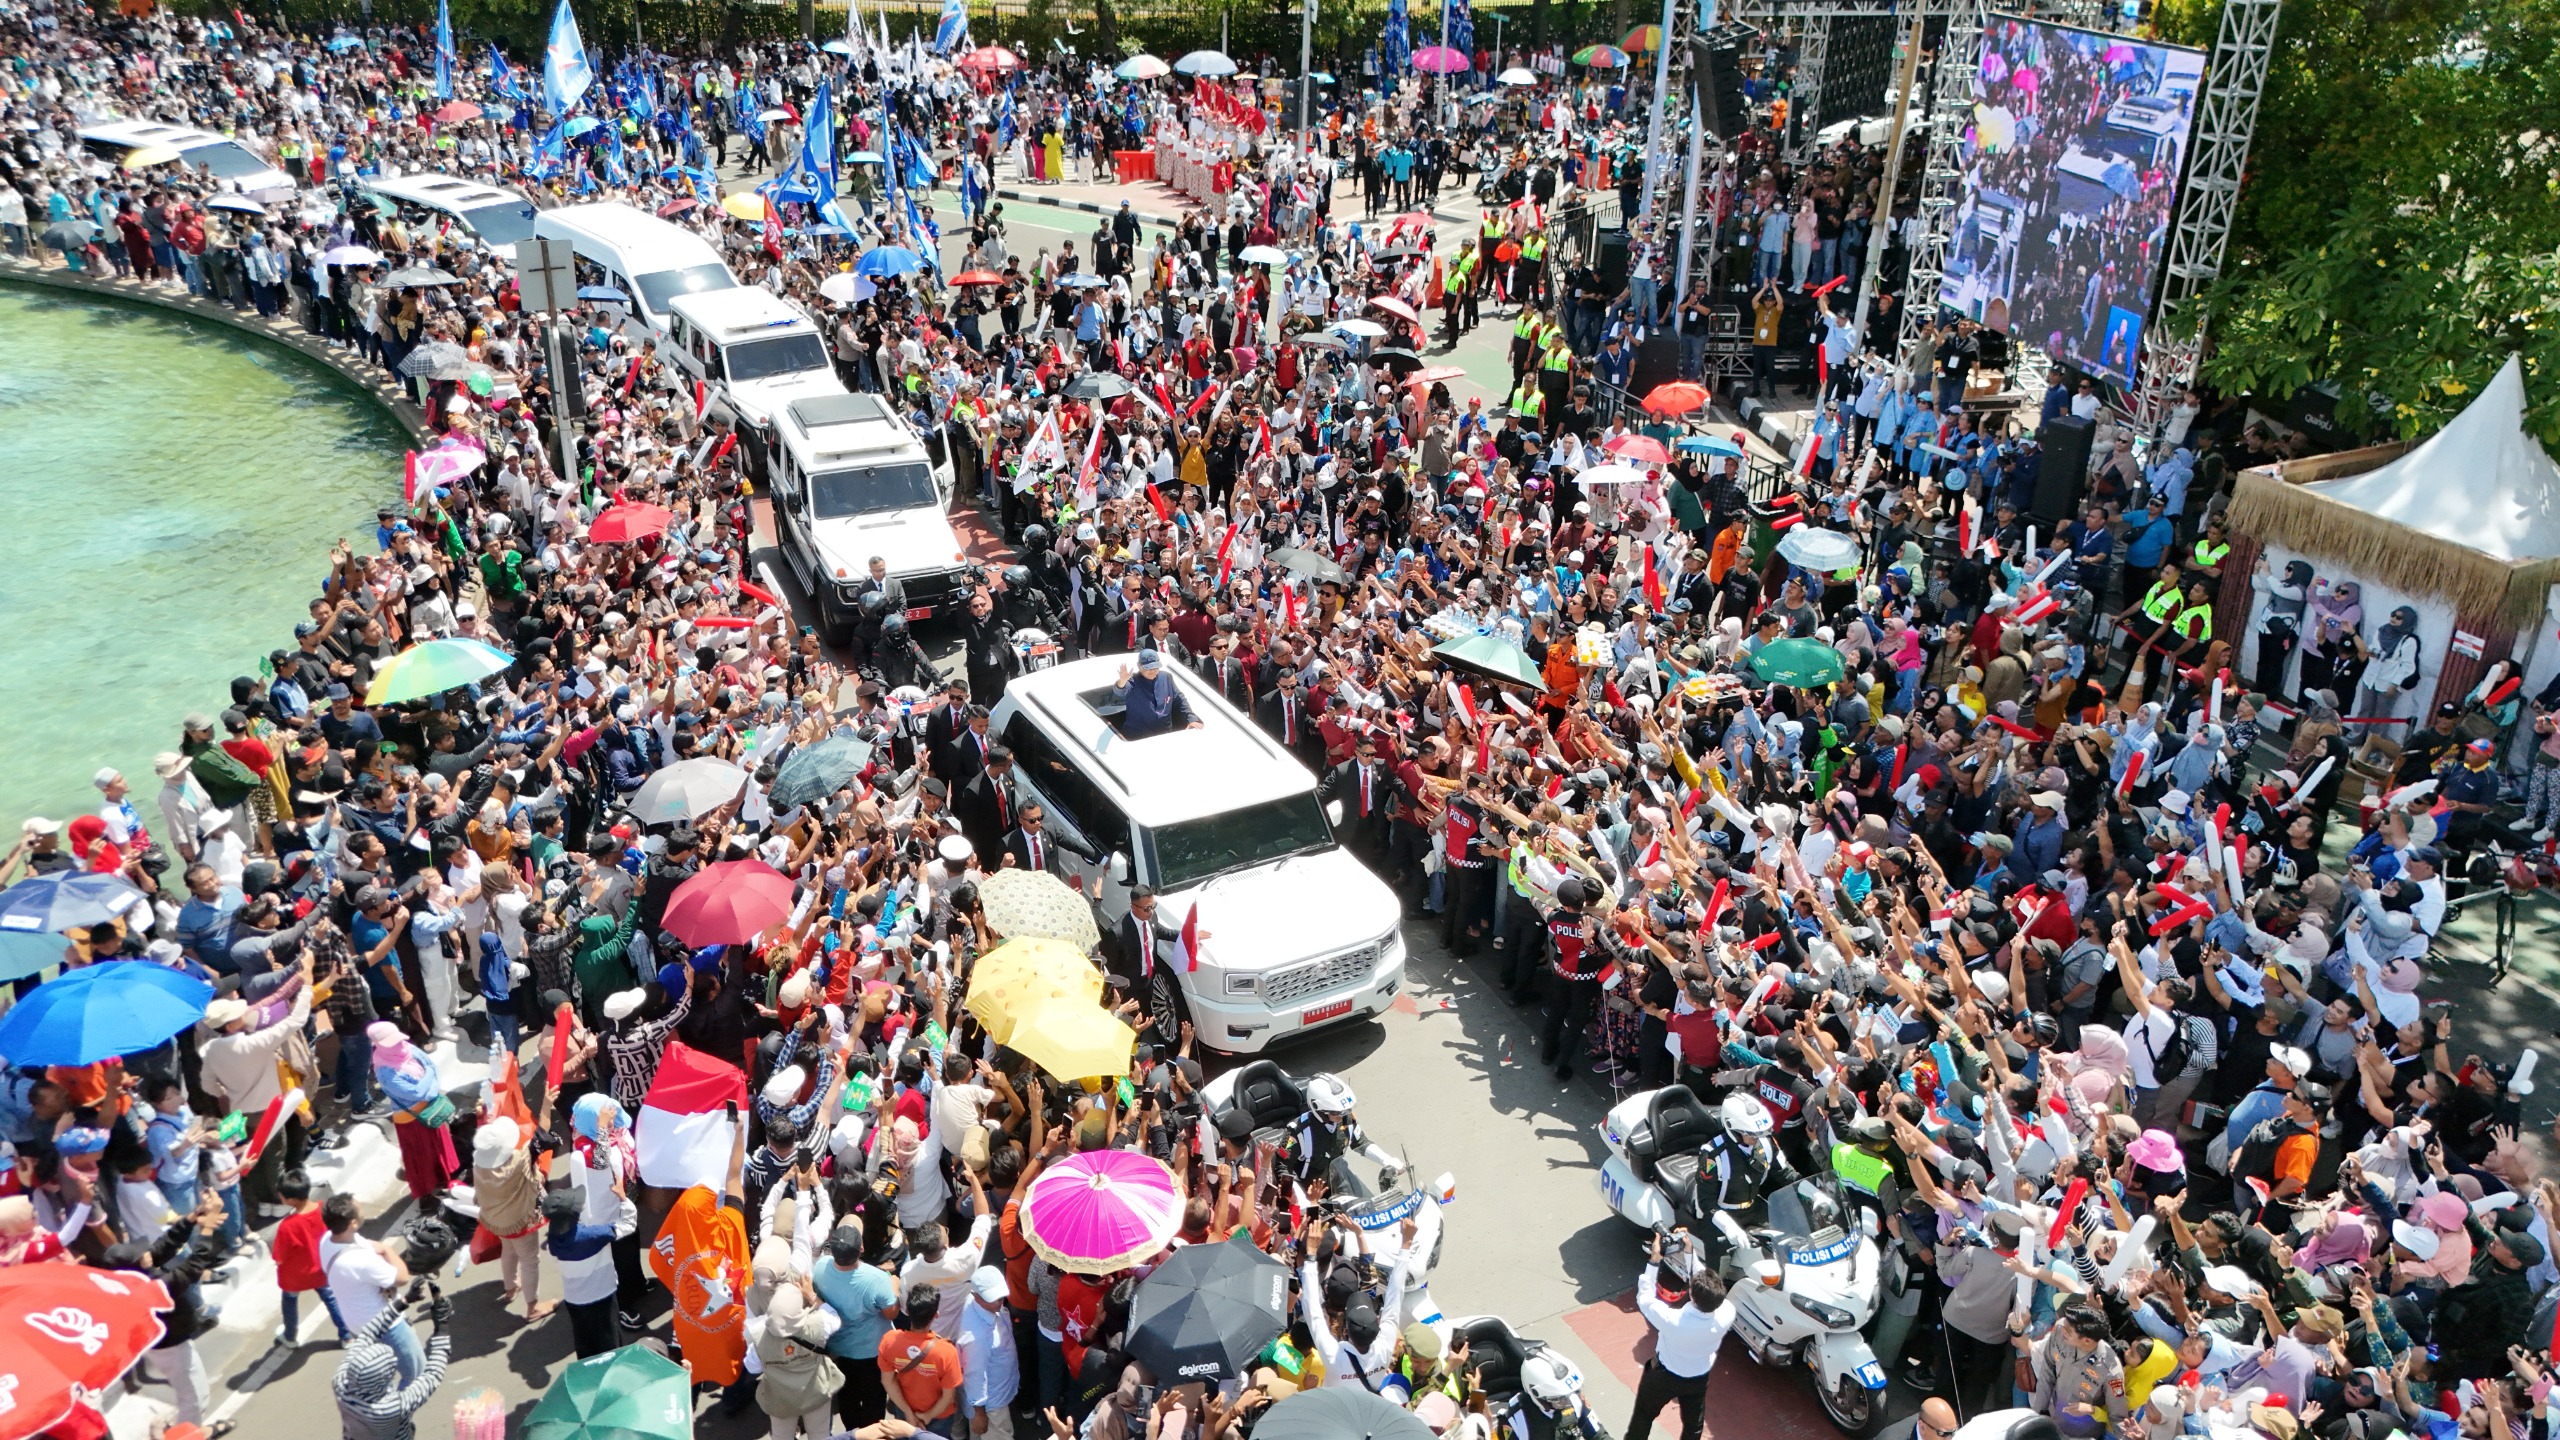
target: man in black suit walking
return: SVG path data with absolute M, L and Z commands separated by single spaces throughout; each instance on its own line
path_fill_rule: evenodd
M 1317 729 L 1318 714 L 1311 708 L 1296 666 L 1283 666 L 1277 671 L 1275 688 L 1263 694 L 1253 707 L 1257 724 L 1268 734 L 1279 741 L 1312 770 L 1323 772 L 1324 743 Z
M 958 787 L 952 804 L 954 814 L 979 857 L 990 857 L 999 853 L 1005 838 L 1017 824 L 1019 805 L 1011 789 L 1012 755 L 1004 746 L 989 746 L 982 769 Z
M 1074 886 L 1077 878 L 1066 857 L 1071 854 L 1090 864 L 1099 858 L 1087 847 L 1045 827 L 1045 808 L 1036 800 L 1024 800 L 1019 807 L 1017 826 L 1005 836 L 1003 851 L 1015 867 L 1028 870 L 1044 871 Z
M 1347 847 L 1374 870 L 1385 869 L 1391 804 L 1395 789 L 1393 774 L 1379 758 L 1375 734 L 1364 732 L 1356 738 L 1354 758 L 1333 769 L 1323 780 L 1320 793 L 1327 802 L 1340 801 L 1344 817 L 1337 828 Z

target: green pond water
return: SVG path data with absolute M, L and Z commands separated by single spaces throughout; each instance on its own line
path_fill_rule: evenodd
M 101 764 L 124 771 L 147 818 L 158 824 L 152 756 L 175 747 L 183 714 L 224 708 L 233 676 L 255 673 L 267 652 L 286 645 L 325 572 L 328 548 L 343 535 L 370 552 L 376 504 L 398 498 L 404 432 L 346 381 L 280 347 L 137 305 L 0 286 L 0 687 L 7 695 L 0 731 L 0 851 L 16 840 L 19 819 L 36 813 L 62 820 L 99 804 L 89 779 Z

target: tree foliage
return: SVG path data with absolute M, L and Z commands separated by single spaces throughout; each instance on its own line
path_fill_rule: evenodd
M 2283 395 L 2320 380 L 2340 387 L 2339 423 L 2361 435 L 2429 433 L 2458 411 L 2515 351 L 2525 357 L 2532 426 L 2545 442 L 2560 445 L 2560 0 L 2287 0 L 2222 278 L 2210 299 L 2212 333 L 2203 378 L 2220 389 Z M 2173 1 L 2160 15 L 2166 37 L 2210 44 L 2214 7 Z

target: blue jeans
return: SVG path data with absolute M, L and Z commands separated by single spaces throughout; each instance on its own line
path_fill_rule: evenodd
M 1897 690 L 1889 710 L 1897 715 L 1911 711 L 1924 671 L 1921 667 L 1897 672 Z
M 400 1371 L 400 1387 L 404 1389 L 415 1381 L 424 1368 L 423 1348 L 414 1331 L 406 1320 L 402 1319 L 393 1323 L 381 1338 L 394 1351 Z
M 1701 333 L 1684 333 L 1681 338 L 1682 359 L 1680 373 L 1683 378 L 1695 380 L 1702 376 L 1707 337 Z
M 225 1208 L 226 1217 L 219 1233 L 223 1244 L 228 1248 L 235 1248 L 241 1244 L 247 1233 L 245 1206 L 240 1185 L 236 1181 L 218 1191 Z
M 369 1107 L 373 1102 L 370 1062 L 372 1048 L 369 1038 L 361 1031 L 340 1031 L 335 1086 L 338 1098 L 351 1107 L 359 1110 Z
M 1659 305 L 1657 280 L 1650 278 L 1634 278 L 1629 281 L 1630 297 L 1642 325 L 1649 329 L 1653 328 Z
M 1829 281 L 1837 272 L 1839 245 L 1837 238 L 1817 241 L 1814 254 L 1812 283 L 1817 285 Z
M 332 1290 L 324 1285 L 315 1292 L 326 1310 L 343 1345 L 349 1336 L 349 1331 Z M 291 1335 L 299 1332 L 301 1292 L 284 1291 L 281 1296 L 281 1317 L 284 1328 Z
M 1756 251 L 1751 283 L 1756 287 L 1768 280 L 1782 276 L 1784 251 L 1763 248 Z

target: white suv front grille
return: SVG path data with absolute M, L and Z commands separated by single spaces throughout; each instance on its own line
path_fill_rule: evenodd
M 1375 942 L 1328 958 L 1273 973 L 1262 979 L 1261 994 L 1267 1005 L 1285 1006 L 1367 980 L 1375 967 L 1380 949 Z

